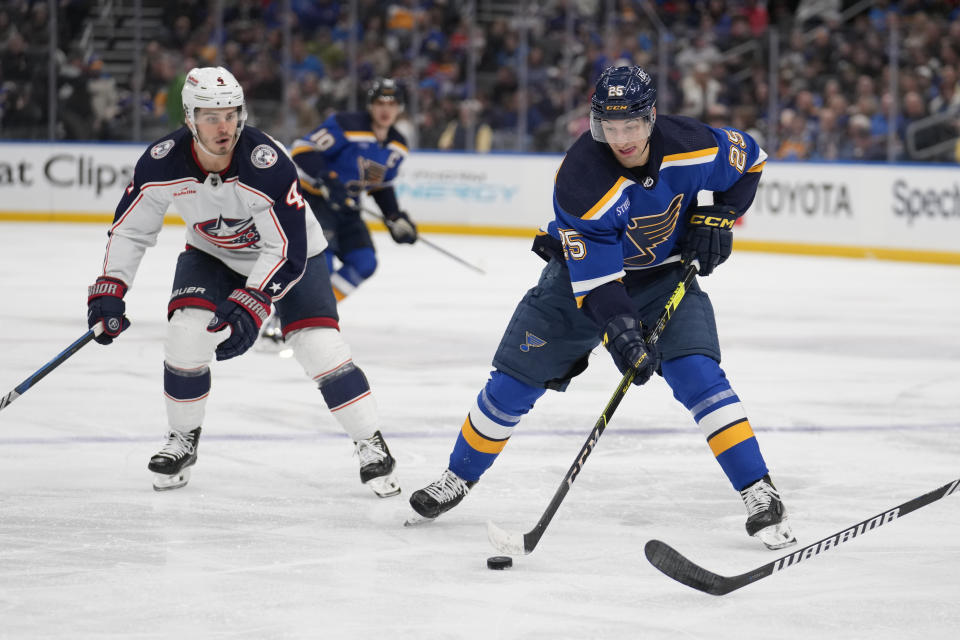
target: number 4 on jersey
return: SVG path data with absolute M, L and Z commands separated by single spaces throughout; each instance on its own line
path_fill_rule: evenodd
M 294 206 L 298 209 L 303 209 L 305 205 L 304 199 L 299 191 L 298 184 L 298 180 L 295 180 L 291 185 L 286 197 L 285 202 L 289 205 Z

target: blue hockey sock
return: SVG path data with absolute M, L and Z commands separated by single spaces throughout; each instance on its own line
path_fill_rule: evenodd
M 539 397 L 545 393 L 545 389 L 530 386 L 496 369 L 478 396 L 461 429 L 450 457 L 449 469 L 468 482 L 475 482 L 493 463 L 506 444 L 520 418 L 531 410 Z
M 331 282 L 336 297 L 339 301 L 351 294 L 361 283 L 375 272 L 377 265 L 376 254 L 372 248 L 366 247 L 348 252 L 342 258 L 343 265 L 336 271 L 331 273 Z
M 170 399 L 177 402 L 193 402 L 206 397 L 210 393 L 211 383 L 211 375 L 209 367 L 203 367 L 197 370 L 188 371 L 175 368 L 165 363 L 164 370 L 164 393 Z
M 663 376 L 673 390 L 675 398 L 689 410 L 703 433 L 715 457 L 734 488 L 738 491 L 767 474 L 767 468 L 758 444 L 743 407 L 718 363 L 711 358 L 700 355 L 691 355 L 663 362 L 662 367 Z

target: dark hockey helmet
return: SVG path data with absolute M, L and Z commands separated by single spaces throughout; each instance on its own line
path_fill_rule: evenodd
M 388 78 L 379 78 L 373 82 L 367 93 L 367 103 L 370 104 L 378 100 L 392 100 L 402 107 L 404 106 L 405 98 L 403 89 L 395 80 Z
M 655 120 L 656 89 L 651 76 L 638 66 L 624 66 L 606 68 L 597 81 L 591 102 L 590 123 L 591 134 L 595 140 L 602 142 L 610 142 L 602 124 L 605 120 L 638 120 L 637 135 L 643 134 L 640 139 L 648 138 Z

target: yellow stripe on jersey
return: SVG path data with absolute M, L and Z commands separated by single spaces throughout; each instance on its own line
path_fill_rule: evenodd
M 747 172 L 749 173 L 762 172 L 763 169 L 765 165 L 765 161 L 760 163 L 759 163 L 750 168 Z
M 635 183 L 621 176 L 617 181 L 604 195 L 598 202 L 581 217 L 587 220 L 599 218 L 616 202 L 623 189 L 630 185 Z
M 409 149 L 404 145 L 397 141 L 392 141 L 388 143 L 387 147 L 398 151 L 405 155 L 409 154 Z
M 660 166 L 660 170 L 674 166 L 687 166 L 712 162 L 715 158 L 718 152 L 718 146 L 705 149 L 668 155 L 664 156 Z
M 302 153 L 314 151 L 317 151 L 316 147 L 309 145 L 298 145 L 293 147 L 290 151 L 291 155 L 295 156 Z
M 477 431 L 473 425 L 468 414 L 461 429 L 461 433 L 468 444 L 474 449 L 481 452 L 491 454 L 499 454 L 507 443 L 508 439 L 498 440 L 492 440 L 484 436 Z
M 748 421 L 746 419 L 738 423 L 734 424 L 715 435 L 707 441 L 715 457 L 720 455 L 731 448 L 754 436 L 752 429 Z
M 376 137 L 372 131 L 345 131 L 344 134 L 347 139 L 353 142 L 360 141 L 365 141 L 376 142 Z

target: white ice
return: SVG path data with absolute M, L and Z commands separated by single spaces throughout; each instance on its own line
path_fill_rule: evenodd
M 379 273 L 341 306 L 343 331 L 379 400 L 383 430 L 398 461 L 403 496 L 381 500 L 360 484 L 353 449 L 294 360 L 257 352 L 216 365 L 198 465 L 184 490 L 154 493 L 146 463 L 165 433 L 161 366 L 166 300 L 184 230 L 170 226 L 147 254 L 127 301 L 132 328 L 110 347 L 90 344 L 0 413 L 0 637 L 7 638 L 704 638 L 741 640 L 757 638 L 956 639 L 960 625 L 960 496 L 950 496 L 822 555 L 723 597 L 711 597 L 669 580 L 645 561 L 642 546 L 651 537 L 664 540 L 710 570 L 730 575 L 758 567 L 785 553 L 767 551 L 743 532 L 744 510 L 697 429 L 660 379 L 630 390 L 536 550 L 502 573 L 488 570 L 487 518 L 512 531 L 528 531 L 542 514 L 620 378 L 602 350 L 566 393 L 545 396 L 464 504 L 430 525 L 404 529 L 408 494 L 439 476 L 516 301 L 535 281 L 541 265 L 525 240 L 435 235 L 430 239 L 488 271 L 480 277 L 426 246 L 398 246 L 379 233 Z M 716 306 L 726 371 L 746 406 L 801 543 L 809 544 L 960 477 L 960 267 L 739 252 L 702 283 Z M 85 292 L 99 268 L 106 237 L 98 225 L 6 223 L 0 273 L 0 393 L 5 394 L 85 331 Z

